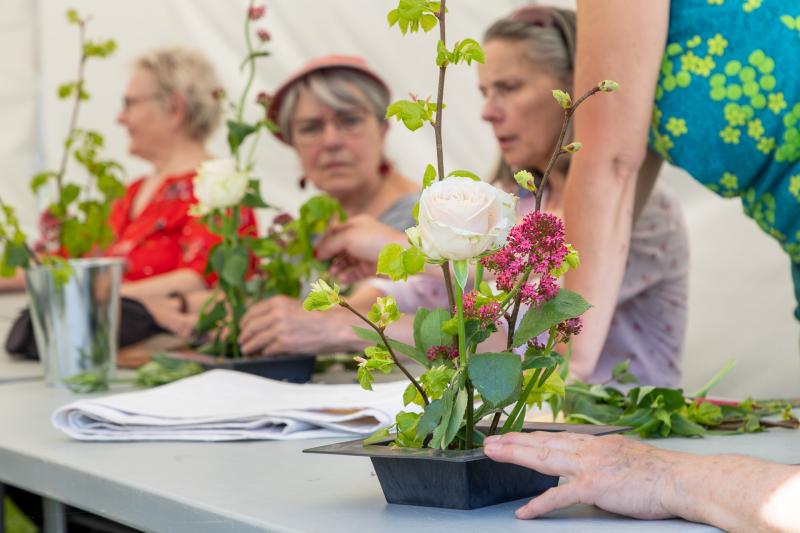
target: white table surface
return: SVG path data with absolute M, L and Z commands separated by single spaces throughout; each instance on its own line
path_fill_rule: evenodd
M 713 531 L 717 529 L 678 520 L 644 522 L 621 517 L 586 506 L 575 506 L 534 522 L 516 520 L 512 512 L 521 502 L 513 502 L 471 511 L 450 510 L 386 504 L 369 460 L 362 458 L 301 454 L 302 449 L 334 442 L 330 440 L 271 442 L 208 443 L 88 443 L 71 440 L 50 425 L 50 415 L 56 407 L 77 398 L 67 391 L 47 388 L 40 382 L 5 384 L 0 389 L 0 405 L 9 406 L 0 411 L 0 480 L 143 530 L 172 532 L 267 531 L 316 531 L 449 532 L 490 531 L 517 532 L 561 530 L 572 531 Z M 800 431 L 774 430 L 763 434 L 697 439 L 673 439 L 652 441 L 656 446 L 699 453 L 744 453 L 788 463 L 800 463 Z

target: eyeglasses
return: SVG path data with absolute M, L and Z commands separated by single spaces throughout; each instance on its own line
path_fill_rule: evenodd
M 338 132 L 347 137 L 356 137 L 362 133 L 368 118 L 368 112 L 364 110 L 351 110 L 347 111 L 337 111 L 332 119 L 313 118 L 296 121 L 291 127 L 292 136 L 293 140 L 296 144 L 305 146 L 319 143 L 323 138 L 324 132 L 328 123 L 332 122 Z
M 160 99 L 163 95 L 159 93 L 152 93 L 144 95 L 136 96 L 125 96 L 123 99 L 123 109 L 126 110 L 139 103 L 150 100 L 156 99 Z

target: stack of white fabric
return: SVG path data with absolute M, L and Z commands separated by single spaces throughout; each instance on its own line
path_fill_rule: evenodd
M 52 418 L 54 426 L 74 439 L 92 441 L 199 441 L 278 440 L 365 436 L 393 423 L 396 413 L 403 409 L 402 394 L 409 382 L 403 381 L 374 385 L 374 391 L 366 391 L 357 385 L 290 384 L 229 370 L 215 370 L 152 389 L 75 401 L 56 410 Z

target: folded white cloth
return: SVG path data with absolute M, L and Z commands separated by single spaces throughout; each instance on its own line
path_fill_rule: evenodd
M 53 425 L 74 439 L 96 441 L 140 441 L 163 440 L 186 441 L 279 440 L 358 436 L 368 435 L 393 423 L 396 413 L 403 409 L 402 394 L 409 382 L 403 381 L 373 385 L 374 391 L 365 391 L 358 385 L 290 384 L 230 370 L 213 370 L 156 388 L 76 401 L 58 408 L 52 416 Z

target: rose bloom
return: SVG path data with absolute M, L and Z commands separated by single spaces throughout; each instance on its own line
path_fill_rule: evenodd
M 419 225 L 407 231 L 410 240 L 429 258 L 435 260 L 466 260 L 496 249 L 504 244 L 510 229 L 514 225 L 516 197 L 487 183 L 463 177 L 452 177 L 436 182 L 421 193 L 419 211 Z
M 206 214 L 215 209 L 223 209 L 237 205 L 245 195 L 249 181 L 249 176 L 243 172 L 237 172 L 234 159 L 215 159 L 204 161 L 198 169 L 197 174 L 193 181 L 194 194 L 198 201 L 197 214 Z

